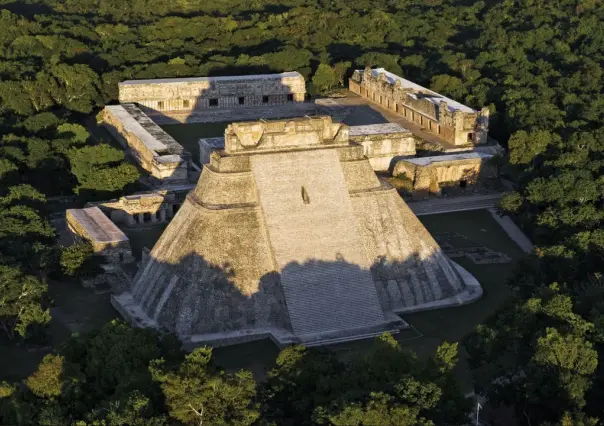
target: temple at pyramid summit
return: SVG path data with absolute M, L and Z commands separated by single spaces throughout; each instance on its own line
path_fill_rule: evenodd
M 395 314 L 463 303 L 478 299 L 482 292 L 478 283 L 469 273 L 449 259 L 399 195 L 385 180 L 378 179 L 361 144 L 351 141 L 349 126 L 324 115 L 280 119 L 236 122 L 226 128 L 223 147 L 212 151 L 195 187 L 189 192 L 149 255 L 145 256 L 129 289 L 112 297 L 112 301 L 121 314 L 135 324 L 173 332 L 187 345 L 211 344 L 222 345 L 269 337 L 280 345 L 295 343 L 314 345 L 364 338 L 404 327 L 405 323 Z

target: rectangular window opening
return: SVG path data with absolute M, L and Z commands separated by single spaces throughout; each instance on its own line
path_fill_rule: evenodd
M 294 100 L 294 95 L 292 94 L 288 94 L 287 97 L 287 101 L 289 102 L 293 102 Z
M 245 103 L 245 97 L 238 97 L 238 104 L 240 105 L 244 105 Z
M 263 96 L 262 99 L 262 103 L 268 103 L 269 101 L 269 96 Z
M 216 98 L 213 98 L 209 99 L 209 106 L 212 107 L 217 107 L 218 105 L 218 99 Z

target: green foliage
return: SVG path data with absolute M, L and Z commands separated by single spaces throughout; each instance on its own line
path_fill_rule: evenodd
M 123 152 L 106 144 L 88 146 L 81 148 L 72 148 L 68 154 L 72 172 L 77 177 L 79 184 L 76 190 L 78 193 L 89 192 L 115 193 L 123 190 L 128 185 L 137 181 L 140 175 L 138 171 L 133 165 L 126 163 Z
M 423 418 L 419 415 L 420 408 L 416 407 L 393 403 L 391 397 L 382 393 L 371 394 L 369 402 L 364 406 L 354 403 L 346 407 L 340 414 L 329 416 L 330 423 L 337 426 L 352 425 L 358 426 L 367 425 L 413 426 L 431 426 L 435 424 L 431 421 Z
M 314 87 L 318 89 L 320 93 L 326 93 L 333 87 L 339 83 L 341 77 L 339 77 L 338 72 L 333 68 L 326 64 L 320 64 L 312 79 L 312 83 Z
M 331 352 L 294 346 L 283 350 L 278 357 L 276 368 L 269 372 L 269 378 L 262 392 L 265 403 L 262 417 L 277 424 L 441 424 L 448 422 L 454 423 L 463 421 L 469 410 L 468 402 L 462 397 L 450 371 L 456 362 L 457 344 L 445 344 L 438 349 L 434 359 L 421 361 L 412 353 L 403 349 L 390 334 L 384 334 L 375 341 L 370 351 L 362 357 L 355 357 L 344 363 Z
M 40 363 L 36 372 L 26 379 L 25 383 L 30 390 L 38 397 L 52 399 L 59 397 L 62 393 L 62 389 L 63 385 L 62 380 L 65 359 L 61 356 L 50 354 L 44 357 Z
M 60 122 L 58 118 L 54 113 L 50 112 L 43 112 L 30 117 L 23 121 L 22 125 L 28 131 L 33 133 L 37 133 L 43 130 L 54 128 L 58 126 Z
M 232 374 L 217 370 L 211 363 L 212 352 L 210 348 L 199 348 L 187 355 L 176 371 L 163 371 L 163 360 L 156 361 L 151 367 L 154 380 L 160 383 L 171 416 L 185 424 L 198 424 L 207 422 L 214 425 L 250 425 L 258 418 L 258 407 L 254 400 L 256 393 L 256 385 L 250 372 L 242 371 Z
M 47 324 L 50 320 L 50 314 L 48 310 L 43 308 L 41 304 L 44 295 L 47 289 L 46 285 L 36 278 L 32 276 L 22 274 L 18 268 L 4 265 L 0 265 L 0 316 L 0 328 L 9 338 L 13 338 L 17 334 L 23 337 L 26 336 L 28 329 L 35 325 L 42 325 Z
M 66 247 L 62 247 L 60 253 L 60 258 L 59 262 L 61 267 L 61 271 L 65 276 L 83 279 L 90 278 L 102 272 L 102 270 L 100 266 L 103 262 L 102 258 L 94 254 L 92 245 L 88 242 L 82 242 Z
M 560 141 L 560 138 L 546 131 L 539 130 L 530 132 L 522 131 L 514 132 L 508 141 L 509 149 L 510 164 L 529 164 L 540 154 L 544 152 L 550 144 L 556 143 Z
M 510 405 L 517 411 L 517 418 L 523 418 L 533 423 L 555 422 L 563 416 L 565 411 L 577 411 L 585 406 L 585 398 L 590 386 L 590 378 L 595 371 L 598 363 L 598 354 L 590 340 L 594 325 L 573 311 L 573 303 L 570 297 L 562 294 L 557 286 L 553 285 L 535 296 L 512 304 L 499 313 L 486 324 L 478 327 L 476 333 L 465 342 L 470 356 L 470 362 L 475 371 L 479 390 L 488 391 L 490 403 Z

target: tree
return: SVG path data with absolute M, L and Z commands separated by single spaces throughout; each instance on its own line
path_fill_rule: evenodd
M 41 398 L 55 399 L 62 394 L 63 381 L 63 366 L 66 359 L 62 356 L 51 354 L 44 357 L 38 367 L 38 370 L 26 379 L 25 383 L 30 390 L 37 396 Z
M 177 420 L 186 424 L 241 425 L 251 425 L 258 417 L 258 406 L 255 401 L 256 391 L 256 386 L 250 371 L 242 371 L 232 374 L 228 374 L 215 368 L 211 362 L 212 351 L 208 348 L 199 348 L 187 355 L 176 371 L 163 371 L 164 361 L 160 360 L 152 363 L 151 370 L 155 381 L 159 382 L 166 400 L 170 416 Z
M 479 326 L 474 335 L 467 339 L 466 346 L 470 355 L 470 363 L 475 372 L 478 390 L 487 393 L 491 405 L 503 404 L 512 407 L 516 410 L 516 419 L 523 424 L 540 424 L 557 421 L 567 412 L 579 412 L 585 405 L 585 396 L 590 386 L 589 378 L 595 371 L 598 361 L 598 354 L 590 340 L 593 324 L 585 320 L 573 310 L 573 303 L 570 297 L 562 294 L 557 285 L 553 285 L 524 300 L 515 301 L 490 320 L 488 324 Z
M 72 172 L 77 177 L 79 184 L 76 190 L 78 193 L 94 191 L 98 191 L 106 193 L 116 193 L 124 190 L 126 186 L 137 181 L 140 175 L 137 169 L 133 165 L 126 163 L 123 152 L 106 144 L 91 146 L 86 146 L 82 148 L 72 148 L 68 154 Z
M 530 132 L 522 131 L 515 132 L 510 138 L 508 142 L 510 162 L 512 164 L 528 164 L 534 161 L 537 156 L 545 151 L 550 144 L 557 142 L 559 138 L 546 131 L 539 130 Z
M 80 279 L 90 278 L 102 272 L 101 264 L 103 263 L 103 259 L 99 256 L 95 256 L 92 245 L 88 242 L 81 242 L 70 246 L 61 248 L 60 259 L 61 272 L 68 277 L 74 277 Z
M 43 297 L 47 289 L 46 285 L 36 278 L 30 275 L 25 275 L 16 267 L 12 266 L 0 265 L 0 317 L 0 328 L 6 333 L 9 338 L 13 338 L 17 334 L 24 338 L 31 326 L 38 325 L 46 325 L 50 320 L 50 311 L 42 306 Z
M 320 64 L 312 79 L 313 86 L 318 89 L 320 93 L 325 93 L 330 90 L 333 86 L 337 85 L 340 78 L 337 72 L 333 68 L 326 64 Z

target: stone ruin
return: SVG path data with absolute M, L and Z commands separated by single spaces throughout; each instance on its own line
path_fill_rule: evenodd
M 391 186 L 377 178 L 361 146 L 350 141 L 349 127 L 331 122 L 331 117 L 320 116 L 271 121 L 242 122 L 229 125 L 225 133 L 224 149 L 212 152 L 199 180 L 141 266 L 129 290 L 112 297 L 112 302 L 121 314 L 134 324 L 174 332 L 190 347 L 205 343 L 221 345 L 269 337 L 279 345 L 298 343 L 313 345 L 370 337 L 387 330 L 394 331 L 406 324 L 395 314 L 471 302 L 483 293 L 479 284 L 469 273 L 446 257 L 436 242 Z
M 367 68 L 363 70 L 356 70 L 349 82 L 349 90 L 403 116 L 414 123 L 421 125 L 423 129 L 434 134 L 441 139 L 457 146 L 472 146 L 486 143 L 489 123 L 489 111 L 487 107 L 477 111 L 467 106 L 396 75 L 382 68 Z
M 92 245 L 94 253 L 102 257 L 111 264 L 129 263 L 134 261 L 129 241 L 126 235 L 97 207 L 90 207 L 82 209 L 68 209 L 66 212 L 66 220 L 68 229 L 72 233 L 76 240 L 87 241 Z
M 406 178 L 411 182 L 413 198 L 424 198 L 429 194 L 439 194 L 443 187 L 464 187 L 477 184 L 480 180 L 496 178 L 496 168 L 490 165 L 489 161 L 494 155 L 477 152 L 402 159 L 396 163 L 393 169 L 393 176 Z

